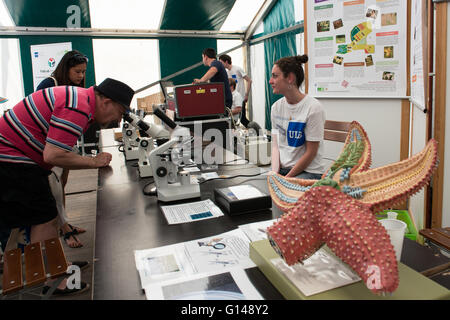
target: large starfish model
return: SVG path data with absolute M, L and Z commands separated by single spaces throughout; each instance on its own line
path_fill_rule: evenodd
M 325 243 L 335 254 L 352 268 L 363 280 L 369 289 L 376 294 L 394 292 L 399 285 L 398 268 L 394 250 L 387 232 L 375 217 L 374 213 L 403 202 L 429 182 L 433 171 L 437 166 L 437 144 L 435 140 L 430 140 L 422 151 L 408 159 L 375 169 L 369 169 L 371 162 L 371 146 L 366 133 L 360 124 L 354 121 L 351 125 L 342 151 L 339 157 L 324 174 L 321 180 L 308 180 L 288 178 L 275 174 L 268 177 L 268 184 L 273 201 L 285 214 L 267 230 L 270 243 L 288 265 L 301 262 L 316 252 Z

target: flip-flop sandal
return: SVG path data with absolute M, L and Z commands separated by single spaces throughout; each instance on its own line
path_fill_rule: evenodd
M 79 267 L 81 269 L 79 270 L 83 270 L 86 269 L 89 265 L 90 264 L 89 261 L 73 261 L 72 260 L 71 265 L 75 265 Z
M 53 296 L 68 296 L 77 294 L 81 293 L 85 291 L 90 287 L 88 283 L 81 281 L 80 284 L 80 288 L 68 289 L 67 287 L 64 289 L 60 289 L 56 288 L 52 295 Z M 41 293 L 44 295 L 47 293 L 50 288 L 49 286 L 44 286 Z
M 67 245 L 71 248 L 78 248 L 83 247 L 83 245 L 76 236 L 75 238 L 75 232 L 73 231 L 69 232 L 68 232 L 63 235 L 63 238 Z M 80 244 L 76 246 L 70 246 L 68 242 L 66 241 L 71 237 L 72 237 Z
M 81 230 L 81 232 L 79 227 L 75 227 L 70 224 L 68 224 L 68 225 L 74 233 L 75 235 L 83 233 L 87 232 L 85 231 L 87 230 Z

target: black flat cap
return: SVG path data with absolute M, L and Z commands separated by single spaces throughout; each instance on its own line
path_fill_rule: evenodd
M 128 110 L 130 110 L 130 104 L 134 95 L 135 91 L 130 87 L 124 83 L 120 81 L 111 78 L 107 78 L 97 86 L 93 88 L 105 96 L 116 102 L 121 104 L 123 106 Z

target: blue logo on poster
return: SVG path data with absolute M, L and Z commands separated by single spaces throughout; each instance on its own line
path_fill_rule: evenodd
M 304 131 L 305 127 L 305 123 L 301 122 L 290 122 L 287 129 L 287 137 L 288 145 L 291 147 L 298 147 L 302 146 L 305 142 L 305 135 Z
M 37 58 L 38 58 L 39 54 L 38 52 L 34 52 L 34 57 Z

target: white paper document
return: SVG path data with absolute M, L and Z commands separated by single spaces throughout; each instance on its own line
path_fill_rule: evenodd
M 197 274 L 187 277 L 169 280 L 162 282 L 153 284 L 146 289 L 146 296 L 148 300 L 262 300 L 263 298 L 249 280 L 244 270 L 240 269 L 232 269 L 225 272 L 214 272 Z
M 253 186 L 249 185 L 238 185 L 240 186 L 235 186 L 229 187 L 229 189 L 236 197 L 239 200 L 249 199 L 264 196 L 258 189 Z
M 339 259 L 322 248 L 307 259 L 303 261 L 303 265 L 299 263 L 289 266 L 280 258 L 270 260 L 284 276 L 285 275 L 305 296 L 309 296 L 360 281 L 361 279 L 358 275 Z
M 267 228 L 277 221 L 277 219 L 273 219 L 271 220 L 263 221 L 259 222 L 251 223 L 239 226 L 239 229 L 241 229 L 249 239 L 251 243 L 252 242 L 267 239 Z
M 140 276 L 142 288 L 145 289 L 151 284 L 169 279 L 182 278 L 199 273 L 225 271 L 236 267 L 243 269 L 256 266 L 249 257 L 249 246 L 250 242 L 245 234 L 239 228 L 235 230 L 214 236 L 177 244 L 144 250 L 134 250 L 136 266 Z
M 161 206 L 161 209 L 164 214 L 169 225 L 172 224 L 177 224 L 191 222 L 223 216 L 223 213 L 210 199 L 201 201 L 179 204 L 180 205 Z
M 232 231 L 211 237 L 185 242 L 185 253 L 192 265 L 195 272 L 204 272 L 215 271 L 228 268 L 237 267 L 244 268 L 254 267 L 255 265 L 249 256 L 249 246 L 250 242 L 246 235 L 239 228 Z
M 136 266 L 140 276 L 142 289 L 155 282 L 159 282 L 164 280 L 176 278 L 194 273 L 190 262 L 187 258 L 184 252 L 184 246 L 183 243 L 143 250 L 134 250 Z

